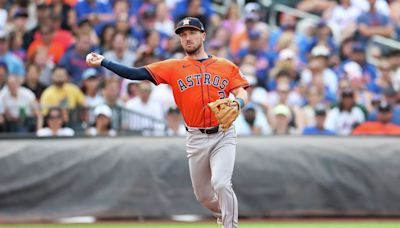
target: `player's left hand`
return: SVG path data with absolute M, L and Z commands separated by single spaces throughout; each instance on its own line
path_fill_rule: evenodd
M 240 105 L 234 100 L 230 98 L 226 98 L 224 99 L 220 99 L 210 103 L 208 105 L 211 109 L 217 118 L 220 125 L 223 129 L 225 131 L 229 128 L 236 119 L 240 112 Z

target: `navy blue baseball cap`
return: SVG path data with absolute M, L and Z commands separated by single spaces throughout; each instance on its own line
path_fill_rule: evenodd
M 175 29 L 175 33 L 177 34 L 181 34 L 180 33 L 183 28 L 193 28 L 198 30 L 202 32 L 206 32 L 205 31 L 204 27 L 202 23 L 198 18 L 191 17 L 187 17 L 183 19 L 177 24 L 177 25 Z

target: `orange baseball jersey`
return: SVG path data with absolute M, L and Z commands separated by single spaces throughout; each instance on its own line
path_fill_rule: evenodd
M 181 59 L 171 59 L 147 65 L 146 68 L 152 76 L 157 84 L 164 83 L 169 84 L 172 88 L 175 101 L 183 116 L 186 125 L 190 127 L 205 128 L 218 125 L 218 121 L 210 109 L 207 104 L 216 100 L 228 97 L 231 91 L 239 87 L 248 87 L 248 82 L 240 72 L 238 67 L 228 60 L 213 56 L 201 62 L 188 57 Z

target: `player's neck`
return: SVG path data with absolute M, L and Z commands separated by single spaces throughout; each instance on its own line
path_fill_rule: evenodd
M 203 60 L 209 58 L 209 56 L 207 54 L 203 49 L 202 51 L 200 51 L 196 53 L 191 54 L 187 54 L 189 58 L 190 57 L 191 59 L 198 60 Z

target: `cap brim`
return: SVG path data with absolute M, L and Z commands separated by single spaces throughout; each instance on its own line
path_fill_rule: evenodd
M 175 34 L 180 34 L 181 30 L 185 28 L 192 28 L 197 30 L 201 32 L 204 32 L 204 30 L 202 30 L 195 26 L 191 25 L 185 25 L 183 26 L 177 27 L 175 30 Z

